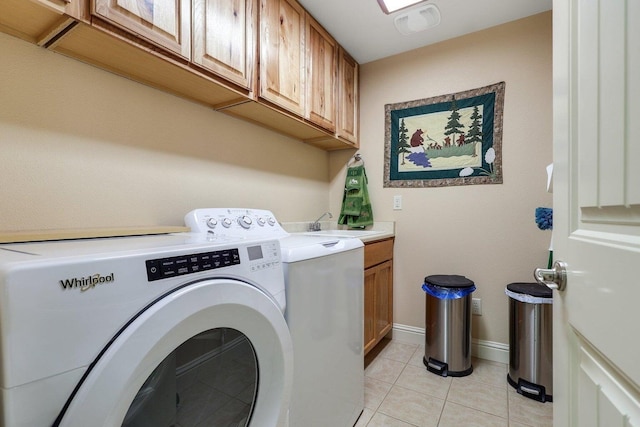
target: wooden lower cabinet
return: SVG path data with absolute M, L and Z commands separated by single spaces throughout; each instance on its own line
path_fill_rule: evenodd
M 370 243 L 365 245 L 364 299 L 364 352 L 365 356 L 392 328 L 393 324 L 393 250 L 394 238 Z

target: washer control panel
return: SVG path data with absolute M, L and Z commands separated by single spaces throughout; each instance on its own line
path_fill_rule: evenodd
M 280 265 L 280 256 L 279 247 L 276 242 L 271 242 L 260 245 L 248 246 L 247 250 L 250 268 L 251 272 L 259 271 L 276 267 Z
M 288 234 L 280 225 L 273 214 L 269 210 L 249 209 L 210 208 L 206 209 L 197 209 L 190 212 L 185 216 L 185 222 L 186 226 L 190 227 L 192 232 L 205 233 L 218 237 L 227 237 L 251 239 L 256 238 L 277 238 L 289 236 Z
M 148 281 L 152 281 L 215 269 L 240 264 L 240 256 L 238 248 L 232 248 L 223 250 L 163 258 L 148 260 L 146 262 L 147 275 Z

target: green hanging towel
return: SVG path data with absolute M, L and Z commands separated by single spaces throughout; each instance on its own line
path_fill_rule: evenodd
M 362 228 L 369 225 L 373 225 L 373 214 L 367 188 L 367 179 L 365 170 L 363 165 L 354 166 L 348 167 L 346 176 L 342 207 L 340 216 L 338 222 L 340 224 L 347 225 L 351 228 Z

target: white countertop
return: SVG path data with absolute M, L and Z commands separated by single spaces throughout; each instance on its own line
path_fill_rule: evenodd
M 353 237 L 358 238 L 365 243 L 388 238 L 395 236 L 395 222 L 391 221 L 387 222 L 374 222 L 373 226 L 369 226 L 363 229 L 351 229 L 346 226 L 337 224 L 337 222 L 325 221 L 320 221 L 321 231 L 308 231 L 310 222 L 301 222 L 281 223 L 282 227 L 288 232 L 294 234 L 300 234 L 339 237 Z

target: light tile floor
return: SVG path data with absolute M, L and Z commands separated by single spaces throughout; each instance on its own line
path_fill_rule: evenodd
M 507 364 L 472 358 L 473 373 L 465 377 L 441 377 L 427 371 L 423 363 L 424 347 L 395 341 L 388 341 L 382 350 L 375 356 L 367 356 L 365 372 L 365 409 L 355 427 L 552 427 L 552 403 L 540 403 L 519 395 L 506 381 L 508 369 Z

